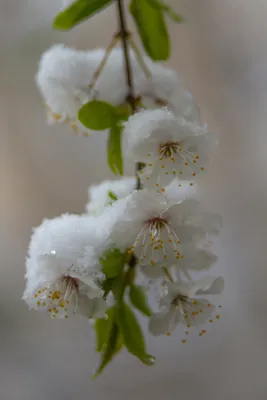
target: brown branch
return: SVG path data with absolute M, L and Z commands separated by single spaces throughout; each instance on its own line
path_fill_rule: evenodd
M 128 101 L 130 105 L 132 110 L 132 115 L 137 111 L 135 100 L 133 83 L 133 79 L 131 66 L 130 59 L 130 54 L 128 40 L 129 34 L 127 30 L 125 12 L 124 7 L 123 0 L 117 0 L 118 11 L 120 32 L 120 38 L 121 36 L 123 50 L 125 71 L 128 89 L 127 101 Z M 136 186 L 137 190 L 141 189 L 141 182 L 138 176 L 138 172 L 142 169 L 142 164 L 137 162 L 136 166 L 137 180 L 137 184 Z

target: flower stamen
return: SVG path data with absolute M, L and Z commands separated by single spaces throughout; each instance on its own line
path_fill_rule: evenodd
M 77 279 L 70 276 L 62 276 L 56 283 L 52 284 L 47 284 L 43 287 L 40 288 L 35 292 L 34 297 L 37 301 L 36 302 L 36 307 L 46 307 L 48 311 L 52 318 L 56 318 L 60 314 L 64 313 L 64 317 L 67 318 L 68 314 L 68 307 L 74 296 L 74 302 L 75 306 L 73 312 L 76 313 L 78 305 L 78 289 L 79 287 Z
M 167 259 L 167 248 L 171 248 L 177 258 L 181 257 L 180 245 L 180 241 L 175 232 L 172 228 L 167 218 L 163 217 L 156 217 L 144 221 L 144 225 L 138 234 L 134 243 L 129 251 L 131 254 L 134 250 L 142 266 L 148 263 L 152 265 L 156 265 L 156 262 L 162 261 Z M 138 255 L 137 247 L 141 248 L 140 254 Z

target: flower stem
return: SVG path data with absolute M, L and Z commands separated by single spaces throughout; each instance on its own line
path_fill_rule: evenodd
M 169 281 L 173 283 L 174 281 L 170 273 L 166 267 L 163 267 L 163 270 L 165 274 L 169 280 Z
M 92 90 L 94 87 L 102 71 L 105 66 L 108 59 L 113 49 L 116 45 L 119 39 L 120 35 L 118 34 L 116 34 L 112 39 L 109 45 L 106 50 L 103 58 L 101 62 L 94 73 L 91 81 L 89 85 L 89 90 Z
M 144 74 L 147 79 L 151 79 L 151 73 L 146 64 L 139 50 L 132 37 L 133 36 L 129 36 L 129 42 L 132 49 L 135 55 L 137 61 Z
M 136 110 L 136 107 L 134 93 L 132 70 L 130 60 L 130 56 L 129 45 L 128 40 L 129 34 L 127 30 L 127 26 L 124 5 L 122 0 L 117 0 L 118 11 L 120 36 L 122 41 L 123 50 L 124 58 L 125 73 L 127 82 L 128 90 L 127 100 L 131 107 L 132 113 L 133 115 Z M 143 168 L 141 163 L 136 163 L 137 182 L 136 189 L 139 190 L 141 189 L 141 182 L 138 176 L 138 172 Z

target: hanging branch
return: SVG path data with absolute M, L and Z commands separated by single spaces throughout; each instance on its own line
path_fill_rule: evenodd
M 161 0 L 129 0 L 127 4 L 145 50 L 152 61 L 142 57 L 127 27 L 126 0 L 68 0 L 71 4 L 57 15 L 53 23 L 54 29 L 69 30 L 114 3 L 118 16 L 118 30 L 105 51 L 82 52 L 55 45 L 42 56 L 36 80 L 54 122 L 68 122 L 78 134 L 81 128 L 86 136 L 91 131 L 107 132 L 106 148 L 108 165 L 113 173 L 123 175 L 122 134 L 127 138 L 128 153 L 136 163 L 137 184 L 134 177 L 102 182 L 89 188 L 90 201 L 87 206 L 88 214 L 78 215 L 65 214 L 51 220 L 46 220 L 33 232 L 26 263 L 26 288 L 23 297 L 31 309 L 48 312 L 51 317 L 66 319 L 76 313 L 95 321 L 96 351 L 100 353 L 100 362 L 92 378 L 99 375 L 103 370 L 123 348 L 149 367 L 155 363 L 155 358 L 147 353 L 145 339 L 136 312 L 148 318 L 148 331 L 154 336 L 169 335 L 179 325 L 183 325 L 188 336 L 190 326 L 214 321 L 212 314 L 217 308 L 199 295 L 221 294 L 224 286 L 223 277 L 206 276 L 196 280 L 190 272 L 205 270 L 214 264 L 217 257 L 207 248 L 205 239 L 220 232 L 221 217 L 207 210 L 189 189 L 193 183 L 184 181 L 189 176 L 193 177 L 204 169 L 203 164 L 209 161 L 209 150 L 214 147 L 214 136 L 200 121 L 193 97 L 182 88 L 175 74 L 153 63 L 168 60 L 170 53 L 170 39 L 165 21 L 165 15 L 180 23 L 183 19 Z M 138 112 L 147 97 L 151 97 L 157 107 Z M 148 299 L 153 294 L 161 299 L 156 311 L 150 309 Z M 149 165 L 143 184 L 139 178 L 143 165 Z M 132 74 L 135 60 L 139 64 L 140 73 Z M 122 45 L 122 51 L 113 50 L 119 41 Z M 56 254 L 56 256 L 43 257 L 44 245 L 48 255 Z M 106 66 L 105 76 L 98 82 L 99 77 Z M 161 108 L 170 102 L 172 110 Z M 153 285 L 153 291 L 147 290 L 148 282 Z M 198 334 L 202 336 L 207 332 L 203 328 Z M 124 74 L 126 85 L 120 85 Z M 196 241 L 196 232 L 201 232 L 200 238 Z M 186 337 L 181 337 L 182 344 L 187 342 Z M 185 188 L 178 194 L 178 187 Z

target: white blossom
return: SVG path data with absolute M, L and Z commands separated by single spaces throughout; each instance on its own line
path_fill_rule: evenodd
M 36 77 L 37 82 L 47 108 L 49 122 L 64 122 L 70 124 L 75 132 L 82 131 L 86 136 L 90 132 L 77 121 L 77 112 L 82 105 L 93 98 L 105 101 L 115 106 L 125 103 L 127 97 L 128 89 L 124 74 L 124 63 L 122 50 L 118 48 L 113 49 L 99 77 L 95 83 L 93 90 L 88 90 L 94 74 L 105 54 L 105 49 L 97 49 L 90 51 L 80 51 L 68 48 L 63 45 L 55 45 L 50 48 L 42 55 Z M 182 88 L 175 71 L 154 63 L 145 56 L 144 60 L 151 74 L 150 79 L 145 76 L 133 53 L 130 53 L 136 98 L 141 97 L 144 106 L 169 104 L 171 110 L 189 120 L 198 120 L 198 114 L 192 96 Z
M 123 198 L 127 196 L 135 190 L 136 186 L 136 178 L 132 177 L 124 177 L 117 180 L 107 180 L 103 181 L 99 184 L 95 185 L 91 185 L 88 190 L 89 200 L 86 207 L 88 213 L 94 215 L 100 215 L 104 211 L 105 207 L 112 204 L 114 200 L 114 196 L 118 199 Z
M 23 296 L 30 308 L 48 311 L 53 318 L 59 317 L 63 317 L 67 318 L 71 313 L 78 313 L 93 318 L 104 315 L 106 307 L 105 303 L 101 296 L 102 292 L 97 283 L 103 276 L 100 270 L 100 266 L 96 266 L 94 249 L 89 246 L 96 242 L 95 233 L 95 218 L 86 216 L 65 215 L 51 220 L 44 220 L 42 224 L 34 230 L 29 247 L 28 258 L 26 264 L 26 289 Z M 86 251 L 86 264 L 82 261 Z
M 208 300 L 196 296 L 215 294 L 220 294 L 224 287 L 224 282 L 222 277 L 206 277 L 192 283 L 179 282 L 171 283 L 164 287 L 163 287 L 159 304 L 160 310 L 159 312 L 153 314 L 149 322 L 149 330 L 153 336 L 158 336 L 164 334 L 169 334 L 176 328 L 178 324 L 183 324 L 187 329 L 193 326 L 197 327 L 202 325 L 208 321 L 212 321 L 211 316 L 215 310 L 215 306 L 211 304 Z M 218 314 L 215 318 L 219 318 Z
M 212 214 L 203 217 L 203 212 L 197 200 L 193 199 L 187 199 L 174 204 L 168 203 L 167 199 L 163 194 L 147 189 L 139 191 L 135 191 L 124 199 L 120 199 L 107 208 L 99 218 L 99 228 L 104 236 L 106 231 L 107 242 L 111 246 L 123 249 L 129 248 L 138 258 L 141 265 L 149 264 L 154 265 L 159 262 L 170 259 L 171 261 L 180 259 L 182 253 L 180 248 L 184 245 L 194 243 L 217 230 L 214 225 L 217 225 L 217 216 Z
M 129 156 L 135 161 L 139 161 L 145 163 L 146 167 L 140 171 L 140 177 L 143 182 L 148 182 L 156 188 L 162 188 L 175 177 L 182 179 L 194 179 L 198 173 L 204 170 L 204 165 L 208 161 L 210 150 L 215 143 L 213 134 L 209 133 L 206 125 L 202 126 L 197 123 L 188 122 L 182 117 L 177 117 L 171 112 L 165 108 L 154 110 L 144 110 L 131 116 L 125 125 L 124 132 L 127 142 L 127 151 Z

